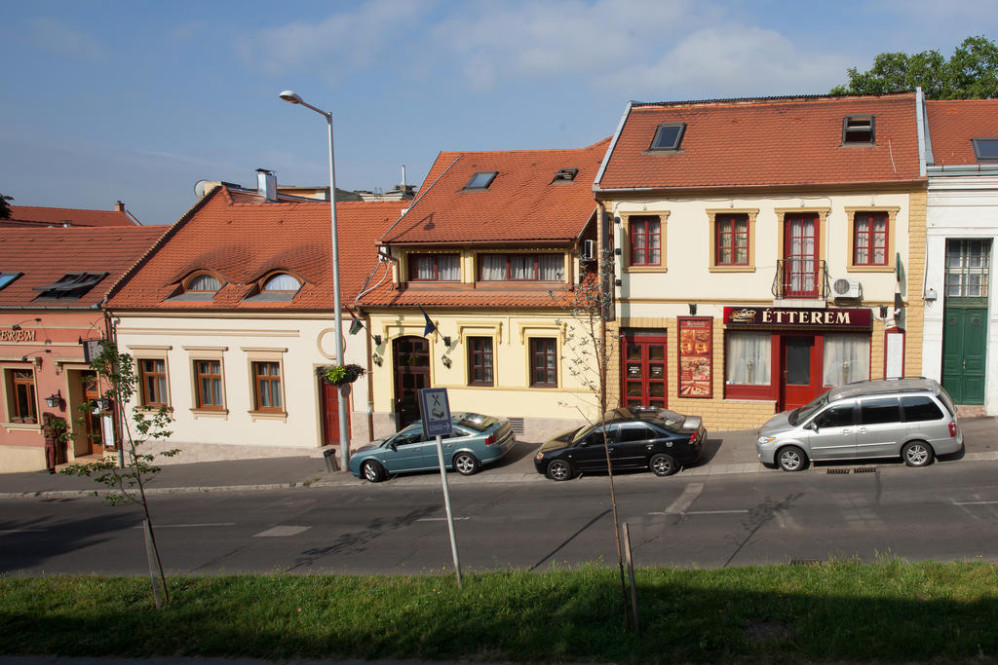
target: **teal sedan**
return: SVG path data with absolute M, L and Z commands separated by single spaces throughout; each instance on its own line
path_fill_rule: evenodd
M 509 421 L 475 413 L 452 413 L 452 434 L 442 437 L 443 458 L 447 468 L 466 476 L 474 474 L 484 466 L 499 461 L 512 449 L 517 441 Z M 416 421 L 395 434 L 358 449 L 350 458 L 349 467 L 352 474 L 371 482 L 379 482 L 391 475 L 407 472 L 440 470 L 435 437 L 424 438 L 421 421 Z

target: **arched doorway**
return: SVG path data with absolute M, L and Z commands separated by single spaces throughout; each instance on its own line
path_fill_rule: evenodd
M 416 336 L 404 336 L 393 340 L 395 403 L 397 426 L 401 428 L 419 419 L 419 389 L 430 387 L 429 344 L 425 338 Z

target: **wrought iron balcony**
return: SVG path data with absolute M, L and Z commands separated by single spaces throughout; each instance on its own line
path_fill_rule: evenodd
M 772 286 L 772 292 L 776 300 L 800 299 L 809 300 L 826 300 L 831 292 L 830 283 L 825 260 L 790 258 L 777 260 L 776 272 Z

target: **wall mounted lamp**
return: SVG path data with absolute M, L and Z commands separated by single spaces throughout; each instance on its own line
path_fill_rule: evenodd
M 888 309 L 886 305 L 880 305 L 879 308 L 879 312 L 881 319 L 882 319 L 886 320 Z
M 615 279 L 614 282 L 615 286 L 620 287 L 622 286 L 622 280 L 620 279 Z
M 377 334 L 376 333 L 373 337 L 373 338 L 375 345 L 380 346 L 382 343 L 383 339 L 381 335 Z
M 450 347 L 451 345 L 451 337 L 449 336 L 444 336 L 443 338 L 443 342 L 445 346 Z
M 443 356 L 441 359 L 442 364 L 447 368 L 451 368 L 452 362 L 451 358 L 447 356 Z
M 688 304 L 689 312 L 690 316 L 695 316 L 697 313 L 697 304 L 695 303 L 690 303 Z
M 11 326 L 11 330 L 17 331 L 22 329 L 21 324 L 26 322 L 33 321 L 37 323 L 41 323 L 41 318 L 35 318 L 31 319 L 27 319 L 23 321 L 16 323 Z
M 45 398 L 46 405 L 51 408 L 61 408 L 62 403 L 61 390 L 57 390 L 57 393 L 51 395 Z

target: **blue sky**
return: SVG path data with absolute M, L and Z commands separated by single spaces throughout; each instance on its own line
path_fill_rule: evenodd
M 584 147 L 614 133 L 627 100 L 654 101 L 822 93 L 845 81 L 848 66 L 866 70 L 879 52 L 938 50 L 947 57 L 970 34 L 998 40 L 998 3 L 979 0 L 844 0 L 821 3 L 774 0 L 503 0 L 452 2 L 443 0 L 207 1 L 36 0 L 3 3 L 4 38 L 0 42 L 0 191 L 22 205 L 111 209 L 119 199 L 144 223 L 174 222 L 195 202 L 194 185 L 201 178 L 253 185 L 257 168 L 274 169 L 281 184 L 328 185 L 326 123 L 318 114 L 280 101 L 277 93 L 290 87 L 315 106 L 334 112 L 337 185 L 345 189 L 387 190 L 399 182 L 405 164 L 407 183 L 419 184 L 439 151 Z

